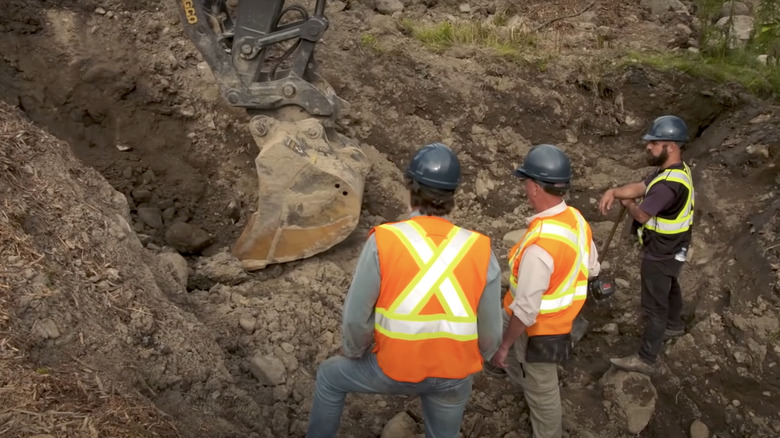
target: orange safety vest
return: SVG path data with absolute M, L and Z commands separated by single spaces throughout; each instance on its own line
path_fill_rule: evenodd
M 509 305 L 513 302 L 520 262 L 524 253 L 529 246 L 536 244 L 548 252 L 554 260 L 554 268 L 548 289 L 543 293 L 540 311 L 534 325 L 526 329 L 529 336 L 552 335 L 567 334 L 571 332 L 572 323 L 584 304 L 587 295 L 588 269 L 592 239 L 591 229 L 579 211 L 572 207 L 556 215 L 534 219 L 523 238 L 510 250 L 509 265 L 511 270 L 509 291 L 504 298 L 504 309 L 511 315 Z
M 455 226 L 445 219 L 433 216 L 417 216 L 405 221 L 380 225 L 371 230 L 376 236 L 381 281 L 379 295 L 375 308 L 375 351 L 378 364 L 386 375 L 397 381 L 418 382 L 430 377 L 447 378 L 463 378 L 482 369 L 483 360 L 479 350 L 476 311 L 486 283 L 491 252 L 490 239 L 484 235 Z

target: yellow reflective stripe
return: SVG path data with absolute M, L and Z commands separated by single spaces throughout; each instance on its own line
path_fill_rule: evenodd
M 684 169 L 668 169 L 664 171 L 655 177 L 648 186 L 648 188 L 655 184 L 655 183 L 663 180 L 667 180 L 679 182 L 687 187 L 693 187 L 690 168 L 684 163 Z
M 575 292 L 574 294 L 575 300 L 581 299 L 585 299 L 587 296 L 587 280 L 583 282 L 578 282 L 576 287 L 575 288 Z
M 382 309 L 377 309 L 375 316 L 375 328 L 386 336 L 398 339 L 420 339 L 447 338 L 468 340 L 475 339 L 478 333 L 478 327 L 476 318 L 443 318 L 439 315 L 417 315 L 425 318 L 412 317 L 408 315 L 401 315 L 393 314 Z
M 383 225 L 382 227 L 392 232 L 404 245 L 410 251 L 408 251 L 412 256 L 415 262 L 418 266 L 422 267 L 426 262 L 423 261 L 423 257 L 415 244 L 415 243 L 408 242 L 407 232 L 406 234 L 402 228 L 402 224 L 396 224 L 392 225 Z M 423 249 L 423 255 L 428 255 Z M 422 245 L 418 241 L 418 245 Z
M 475 316 L 461 317 L 456 317 L 449 315 L 438 314 L 416 315 L 407 315 L 395 314 L 383 308 L 376 308 L 376 313 L 395 320 L 404 321 L 434 321 L 443 320 L 460 323 L 473 322 L 477 320 Z
M 569 245 L 575 252 L 576 256 L 575 260 L 566 276 L 566 280 L 561 283 L 553 293 L 543 295 L 541 304 L 540 313 L 553 313 L 564 309 L 570 306 L 574 300 L 583 299 L 587 296 L 587 282 L 578 281 L 582 273 L 586 279 L 588 266 L 587 262 L 590 256 L 590 247 L 587 241 L 586 224 L 583 217 L 575 212 L 573 212 L 577 221 L 577 233 L 572 240 L 576 240 L 576 246 L 570 240 Z M 573 235 L 569 229 L 567 226 L 567 231 Z
M 578 301 L 585 300 L 587 296 L 587 285 L 583 286 L 578 286 L 571 292 L 561 297 L 554 300 L 543 300 L 540 310 L 540 314 L 546 314 L 555 313 L 564 310 L 570 306 L 571 306 L 574 301 Z
M 676 218 L 670 219 L 655 217 L 650 218 L 643 226 L 637 230 L 640 242 L 643 243 L 642 228 L 647 229 L 662 234 L 677 234 L 689 230 L 693 223 L 693 218 L 695 197 L 690 168 L 684 163 L 684 169 L 670 169 L 660 174 L 653 179 L 646 189 L 645 194 L 647 194 L 652 186 L 659 181 L 672 181 L 683 185 L 688 191 L 685 204 L 678 214 Z
M 450 276 L 443 280 L 439 286 L 439 293 L 445 298 L 440 297 L 440 301 L 446 313 L 458 317 L 466 317 L 474 314 L 470 310 L 470 306 L 465 297 L 457 292 L 458 290 L 462 290 L 456 279 Z
M 645 224 L 645 228 L 663 234 L 675 234 L 686 231 L 689 229 L 692 223 L 692 217 L 689 216 L 681 221 L 664 221 L 652 218 Z
M 574 294 L 567 294 L 555 299 L 543 299 L 540 308 L 540 313 L 543 314 L 556 312 L 565 308 L 571 305 L 574 299 Z
M 377 324 L 375 327 L 376 330 L 384 335 L 394 339 L 413 341 L 432 339 L 450 339 L 458 341 L 467 341 L 478 340 L 478 334 L 468 335 L 458 335 L 446 332 L 436 332 L 412 334 L 393 332 L 387 330 Z
M 534 237 L 557 240 L 570 246 L 574 246 L 574 241 L 576 238 L 567 225 L 559 221 L 551 220 L 545 220 L 532 229 L 528 230 L 521 244 L 513 254 L 509 257 L 510 279 L 510 296 L 514 298 L 514 290 L 517 286 L 517 279 L 514 270 L 514 265 L 516 260 Z
M 580 282 L 575 283 L 581 272 L 586 279 L 590 252 L 590 246 L 587 240 L 586 225 L 583 217 L 575 211 L 571 211 L 577 220 L 577 233 L 573 232 L 569 225 L 559 221 L 551 220 L 545 220 L 538 226 L 528 232 L 523 242 L 510 257 L 509 265 L 511 270 L 510 277 L 510 295 L 514 300 L 517 283 L 517 279 L 514 272 L 514 264 L 517 257 L 522 253 L 529 241 L 528 236 L 532 234 L 541 238 L 555 240 L 567 245 L 575 251 L 576 256 L 575 261 L 566 276 L 566 280 L 559 285 L 551 294 L 542 295 L 542 313 L 549 313 L 557 311 L 570 305 L 572 301 L 578 298 L 581 291 L 586 297 L 587 289 L 580 289 Z
M 419 239 L 422 243 L 426 245 L 428 250 L 423 255 L 422 251 L 420 254 L 423 259 L 424 263 L 428 263 L 430 259 L 436 251 L 437 246 L 430 237 L 427 236 L 427 232 L 419 225 L 413 221 L 407 221 L 399 223 L 402 227 L 407 226 L 415 230 L 414 236 Z M 417 251 L 425 249 L 421 246 L 419 247 L 414 247 Z M 452 235 L 453 231 L 452 229 L 449 234 Z
M 563 293 L 573 293 L 572 286 L 577 278 L 579 273 L 583 269 L 587 269 L 587 264 L 586 260 L 582 255 L 589 256 L 590 248 L 586 241 L 585 225 L 583 217 L 575 212 L 572 212 L 577 221 L 577 234 L 573 233 L 569 227 L 562 228 L 563 234 L 567 235 L 567 241 L 565 242 L 571 249 L 575 251 L 576 256 L 575 260 L 566 276 L 566 280 L 560 284 L 558 288 L 551 294 L 543 295 L 543 300 L 547 299 L 554 300 L 558 299 Z

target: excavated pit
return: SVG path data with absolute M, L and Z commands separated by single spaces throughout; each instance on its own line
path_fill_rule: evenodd
M 385 30 L 386 46 L 381 52 L 360 45 L 367 18 L 384 24 L 371 9 L 331 9 L 332 27 L 318 57 L 322 74 L 352 107 L 339 123 L 341 132 L 361 142 L 373 166 L 366 183 L 361 224 L 347 240 L 318 256 L 246 274 L 226 254 L 256 205 L 255 146 L 246 126 L 247 115 L 222 101 L 212 75 L 180 30 L 174 2 L 50 2 L 44 6 L 13 0 L 0 15 L 0 98 L 21 110 L 34 124 L 66 142 L 81 163 L 97 171 L 127 202 L 130 224 L 144 249 L 120 267 L 121 284 L 133 285 L 137 264 L 150 267 L 161 293 L 148 299 L 144 312 L 86 321 L 80 308 L 22 304 L 18 295 L 10 297 L 11 328 L 0 337 L 21 338 L 45 317 L 70 323 L 82 342 L 28 341 L 23 367 L 64 368 L 74 360 L 112 363 L 100 372 L 105 381 L 116 382 L 118 394 L 135 394 L 159 408 L 182 436 L 304 436 L 317 364 L 338 351 L 342 302 L 367 229 L 404 213 L 400 170 L 416 148 L 430 141 L 445 141 L 459 153 L 465 178 L 454 221 L 488 234 L 503 262 L 511 243 L 501 239 L 507 232 L 524 227 L 523 219 L 530 211 L 511 172 L 532 143 L 556 143 L 574 160 L 575 182 L 569 200 L 591 223 L 600 247 L 616 218 L 599 216 L 595 201 L 607 187 L 641 178 L 646 171 L 638 139 L 644 126 L 658 114 L 673 113 L 685 118 L 696 138 L 684 152 L 697 181 L 697 219 L 692 259 L 683 272 L 684 316 L 690 334 L 664 345 L 664 375 L 652 380 L 658 393 L 655 411 L 641 436 L 685 437 L 693 420 L 701 420 L 719 437 L 780 434 L 778 343 L 778 172 L 780 120 L 777 106 L 728 87 L 635 66 L 605 71 L 564 56 L 544 71 L 474 51 L 470 56 L 436 55 L 396 29 Z M 560 374 L 569 436 L 624 436 L 616 400 L 608 399 L 600 380 L 609 367 L 607 358 L 633 352 L 639 337 L 638 253 L 623 224 L 610 250 L 608 272 L 618 278 L 619 294 L 607 303 L 588 303 L 585 314 L 592 327 Z M 524 400 L 506 381 L 479 374 L 463 426 L 464 436 L 523 436 L 531 432 Z M 420 425 L 420 403 L 406 397 L 350 396 L 341 425 L 349 437 L 376 436 L 395 413 L 406 411 Z M 165 233 L 176 222 L 190 223 L 210 235 L 208 244 L 186 255 L 183 284 L 159 279 L 174 270 L 155 255 L 171 252 Z M 283 381 L 260 385 L 252 358 L 271 354 L 285 370 Z M 127 335 L 127 340 L 109 341 L 93 332 L 98 328 Z M 24 230 L 33 236 L 47 226 L 30 222 Z M 107 196 L 104 191 L 87 192 L 85 196 Z M 128 303 L 145 298 L 140 290 Z

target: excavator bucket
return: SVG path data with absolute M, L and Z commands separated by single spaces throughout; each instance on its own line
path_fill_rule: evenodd
M 256 161 L 259 186 L 257 210 L 252 214 L 241 235 L 234 245 L 232 252 L 247 270 L 257 270 L 274 263 L 281 263 L 308 257 L 324 251 L 346 238 L 356 227 L 360 215 L 365 178 L 370 168 L 367 157 L 354 142 L 330 129 L 325 129 L 322 123 L 314 118 L 292 121 L 284 121 L 258 114 L 250 120 L 250 132 L 261 149 Z

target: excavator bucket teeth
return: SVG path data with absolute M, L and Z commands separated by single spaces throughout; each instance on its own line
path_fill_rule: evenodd
M 353 141 L 335 132 L 328 132 L 317 119 L 311 118 L 290 122 L 259 115 L 250 120 L 250 131 L 261 150 L 256 160 L 259 188 L 257 211 L 253 213 L 232 251 L 247 270 L 258 270 L 274 263 L 281 263 L 306 258 L 325 251 L 346 238 L 355 228 L 359 220 L 365 179 L 370 167 L 366 156 Z

